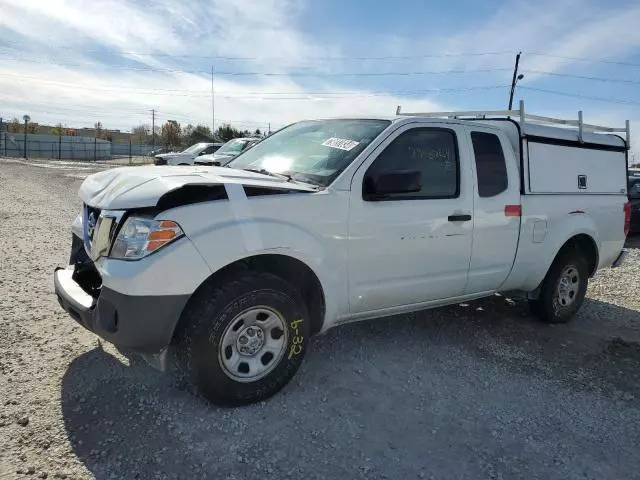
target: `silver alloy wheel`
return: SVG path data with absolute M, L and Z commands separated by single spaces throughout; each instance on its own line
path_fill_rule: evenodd
M 258 380 L 272 371 L 285 353 L 288 337 L 285 321 L 281 314 L 272 308 L 264 306 L 256 306 L 244 311 L 238 315 L 230 322 L 222 336 L 218 351 L 219 362 L 225 374 L 235 381 L 246 383 Z
M 565 268 L 562 273 L 558 282 L 556 295 L 558 306 L 565 308 L 573 304 L 578 295 L 580 288 L 580 276 L 578 270 L 575 266 L 571 265 Z

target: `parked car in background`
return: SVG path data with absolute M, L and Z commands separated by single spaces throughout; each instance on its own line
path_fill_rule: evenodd
M 240 154 L 250 148 L 261 140 L 261 138 L 250 137 L 233 139 L 227 142 L 219 149 L 214 153 L 200 156 L 194 163 L 200 165 L 209 165 L 224 166 Z
M 630 168 L 628 170 L 630 178 L 631 177 L 640 177 L 640 168 Z
M 163 153 L 154 156 L 154 165 L 191 165 L 194 163 L 194 159 L 200 156 L 213 153 L 224 145 L 220 143 L 197 143 L 180 152 Z
M 631 209 L 630 232 L 633 233 L 640 233 L 640 175 L 636 176 L 630 176 L 629 181 L 628 192 Z
M 158 147 L 148 153 L 150 154 L 149 155 L 153 157 L 160 154 L 169 153 L 170 151 L 170 149 L 166 147 Z

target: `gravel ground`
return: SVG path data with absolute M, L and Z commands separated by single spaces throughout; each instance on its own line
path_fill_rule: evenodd
M 628 263 L 620 269 L 601 272 L 591 284 L 586 303 L 573 324 L 560 326 L 545 326 L 531 319 L 523 302 L 498 296 L 471 304 L 341 327 L 315 339 L 296 378 L 283 392 L 265 403 L 240 409 L 216 409 L 137 360 L 125 358 L 74 323 L 57 305 L 52 288 L 53 267 L 66 264 L 70 245 L 70 224 L 81 206 L 76 194 L 82 178 L 100 166 L 49 162 L 32 165 L 0 159 L 0 478 L 122 478 L 301 479 L 456 478 L 625 479 L 640 478 L 640 249 L 632 249 Z

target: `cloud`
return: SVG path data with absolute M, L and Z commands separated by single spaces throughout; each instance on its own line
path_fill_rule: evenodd
M 0 25 L 5 31 L 0 38 L 7 38 L 7 29 L 41 44 L 24 59 L 19 50 L 14 51 L 14 58 L 6 61 L 0 79 L 1 98 L 9 113 L 18 115 L 25 110 L 38 109 L 31 115 L 41 121 L 90 124 L 97 120 L 125 129 L 142 121 L 149 122 L 151 109 L 157 109 L 159 121 L 174 119 L 183 122 L 211 124 L 210 80 L 209 75 L 167 71 L 155 72 L 118 69 L 100 65 L 100 48 L 119 54 L 121 64 L 162 69 L 184 69 L 180 57 L 143 55 L 147 53 L 168 53 L 172 55 L 250 57 L 241 64 L 234 63 L 222 68 L 285 73 L 290 64 L 303 64 L 313 57 L 340 54 L 339 47 L 317 46 L 294 27 L 301 3 L 293 0 L 262 0 L 258 2 L 240 2 L 229 0 L 216 0 L 206 3 L 177 2 L 161 0 L 150 7 L 121 0 L 102 2 L 74 2 L 66 0 L 47 2 L 19 2 L 15 0 L 1 0 L 9 14 L 0 18 Z M 392 115 L 398 103 L 407 104 L 411 99 L 393 96 L 375 96 L 366 88 L 347 89 L 358 95 L 350 98 L 325 98 L 307 93 L 345 91 L 345 86 L 322 80 L 300 82 L 294 77 L 220 77 L 215 78 L 217 123 L 230 120 L 241 126 L 278 126 L 305 117 L 325 117 L 345 115 Z M 65 49 L 55 52 L 57 65 L 47 63 L 46 45 L 70 45 L 87 45 L 82 51 Z M 441 108 L 434 101 L 422 100 L 413 106 L 430 110 Z M 206 62 L 195 60 L 186 69 L 209 70 Z
M 299 17 L 314 4 L 295 0 L 223 0 L 138 2 L 130 0 L 81 1 L 63 0 L 0 0 L 0 45 L 6 45 L 0 77 L 1 116 L 31 114 L 35 121 L 81 126 L 100 120 L 106 126 L 125 129 L 142 122 L 150 123 L 151 109 L 157 110 L 159 123 L 173 118 L 183 123 L 211 123 L 210 77 L 207 73 L 213 62 L 217 71 L 257 71 L 287 74 L 296 64 L 325 72 L 336 70 L 361 72 L 504 68 L 508 71 L 480 74 L 369 78 L 365 84 L 361 77 L 233 76 L 217 75 L 215 80 L 217 124 L 226 120 L 244 128 L 279 126 L 301 118 L 393 114 L 398 103 L 417 112 L 491 106 L 490 91 L 466 94 L 462 102 L 452 95 L 379 95 L 375 92 L 509 84 L 512 54 L 432 57 L 378 62 L 324 62 L 316 58 L 346 55 L 354 39 L 334 38 L 320 42 L 299 27 Z M 367 49 L 359 55 L 421 55 L 425 53 L 499 52 L 523 50 L 566 57 L 585 56 L 596 58 L 627 54 L 640 45 L 640 31 L 635 25 L 640 17 L 640 5 L 620 7 L 575 0 L 542 0 L 538 2 L 510 1 L 483 18 L 461 20 L 460 28 L 434 25 L 421 38 L 372 32 L 356 40 Z M 560 72 L 576 63 L 569 59 L 525 54 L 522 68 Z M 591 108 L 595 115 L 619 121 L 623 108 Z M 326 98 L 313 92 L 353 92 L 341 98 Z M 542 77 L 529 73 L 523 83 L 535 84 Z M 539 113 L 557 115 L 562 102 L 551 104 L 554 111 Z M 244 57 L 239 60 L 198 57 Z M 154 68 L 160 71 L 133 70 L 137 68 Z M 169 70 L 196 70 L 200 74 Z
M 142 5 L 135 6 L 130 2 L 115 0 L 82 2 L 67 0 L 56 0 L 38 1 L 2 0 L 3 15 L 0 19 L 0 23 L 4 29 L 26 36 L 43 44 L 70 45 L 84 44 L 89 40 L 103 46 L 126 50 L 175 51 L 183 47 L 178 31 L 172 26 L 167 15 L 147 9 Z
M 87 125 L 99 120 L 106 126 L 127 129 L 141 122 L 150 123 L 152 108 L 157 110 L 158 122 L 174 119 L 182 123 L 211 125 L 211 111 L 210 80 L 204 76 L 186 74 L 172 75 L 159 75 L 148 72 L 125 73 L 80 71 L 51 65 L 40 65 L 36 76 L 32 64 L 12 62 L 11 74 L 0 74 L 0 101 L 10 107 L 10 114 L 20 116 L 27 110 L 35 121 Z M 239 84 L 223 78 L 215 80 L 216 99 L 215 104 L 217 123 L 229 121 L 244 128 L 267 128 L 269 123 L 276 127 L 302 118 L 368 115 L 392 115 L 399 104 L 411 104 L 412 108 L 430 111 L 442 109 L 436 102 L 391 95 L 378 95 L 365 89 L 353 91 L 354 97 L 338 98 L 325 98 L 320 94 L 311 93 L 287 77 L 271 77 L 252 82 Z M 327 83 L 314 92 L 334 92 L 344 90 L 341 86 Z

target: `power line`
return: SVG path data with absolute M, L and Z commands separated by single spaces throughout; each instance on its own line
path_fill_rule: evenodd
M 563 96 L 575 98 L 592 100 L 597 101 L 615 104 L 628 105 L 640 105 L 640 102 L 636 102 L 627 100 L 601 97 L 584 95 L 558 91 L 538 88 L 521 86 L 518 88 L 526 90 Z
M 562 77 L 595 81 L 612 83 L 616 83 L 636 85 L 640 85 L 640 81 L 621 79 L 598 77 L 564 73 L 558 73 L 545 71 L 535 70 L 525 70 L 525 73 L 539 74 L 558 77 Z
M 336 73 L 302 72 L 252 72 L 230 71 L 216 71 L 216 75 L 231 76 L 275 76 L 298 77 L 331 77 L 364 76 L 408 76 L 431 75 L 457 74 L 476 73 L 483 73 L 503 71 L 510 71 L 510 68 L 480 68 L 476 69 L 441 70 L 427 71 L 401 72 L 344 72 Z M 83 63 L 57 63 L 38 60 L 9 57 L 4 58 L 6 59 L 18 62 L 22 62 L 51 65 L 52 66 L 72 66 L 77 67 L 88 66 L 120 69 L 124 70 L 139 71 L 146 71 L 168 73 L 180 73 L 203 74 L 210 75 L 210 71 L 202 70 L 168 69 L 159 69 L 147 67 L 130 67 L 121 65 L 99 64 L 87 62 Z
M 89 105 L 76 105 L 77 108 L 71 108 L 67 106 L 60 106 L 45 102 L 40 102 L 36 105 L 14 107 L 4 110 L 14 112 L 16 116 L 21 116 L 24 111 L 28 112 L 34 115 L 38 113 L 48 115 L 61 117 L 60 113 L 67 115 L 81 114 L 83 116 L 95 119 L 102 119 L 116 117 L 122 117 L 124 113 L 128 117 L 135 117 L 134 120 L 138 122 L 138 117 L 148 120 L 150 109 L 143 110 L 123 109 L 119 107 L 115 107 L 109 110 L 97 106 Z M 205 118 L 198 118 L 199 114 L 195 114 L 168 112 L 156 109 L 156 118 L 161 118 L 165 120 L 174 119 L 180 119 L 189 123 L 206 124 Z M 217 118 L 217 120 L 224 123 L 243 124 L 261 126 L 267 125 L 268 121 L 261 121 L 242 119 Z M 51 106 L 43 109 L 42 104 Z
M 397 95 L 413 96 L 428 93 L 447 93 L 478 90 L 485 90 L 506 88 L 506 85 L 488 85 L 486 86 L 440 88 L 413 90 L 385 91 L 369 92 L 365 93 L 359 92 L 231 92 L 224 92 L 234 95 L 216 95 L 216 98 L 239 99 L 277 100 L 306 100 L 315 98 L 364 98 Z M 0 78 L 4 77 L 68 87 L 72 87 L 83 90 L 107 91 L 125 93 L 134 93 L 140 95 L 157 95 L 201 98 L 210 96 L 210 92 L 195 90 L 167 89 L 139 89 L 131 87 L 112 87 L 88 86 L 84 84 L 52 80 L 41 78 L 7 74 L 0 74 Z
M 620 61 L 600 59 L 595 59 L 579 57 L 566 56 L 540 53 L 536 52 L 528 52 L 524 52 L 529 55 L 561 59 L 577 61 L 592 63 L 598 63 L 634 67 L 640 67 L 640 64 L 633 63 Z
M 48 45 L 48 47 L 54 50 L 63 50 L 86 53 L 108 53 L 120 55 L 145 56 L 176 58 L 185 58 L 211 60 L 260 60 L 277 59 L 281 61 L 282 57 L 274 56 L 260 56 L 262 57 L 240 56 L 204 55 L 182 54 L 163 52 L 149 52 L 119 51 L 115 52 L 103 49 L 79 49 L 75 47 L 67 46 L 52 46 Z M 470 52 L 430 53 L 411 55 L 360 56 L 306 56 L 311 60 L 344 61 L 355 60 L 378 60 L 401 59 L 432 58 L 468 57 L 510 55 L 514 51 L 494 51 L 492 52 Z M 23 45 L 30 45 L 25 43 L 11 40 L 3 40 L 4 43 Z M 0 48 L 12 48 L 1 45 Z

